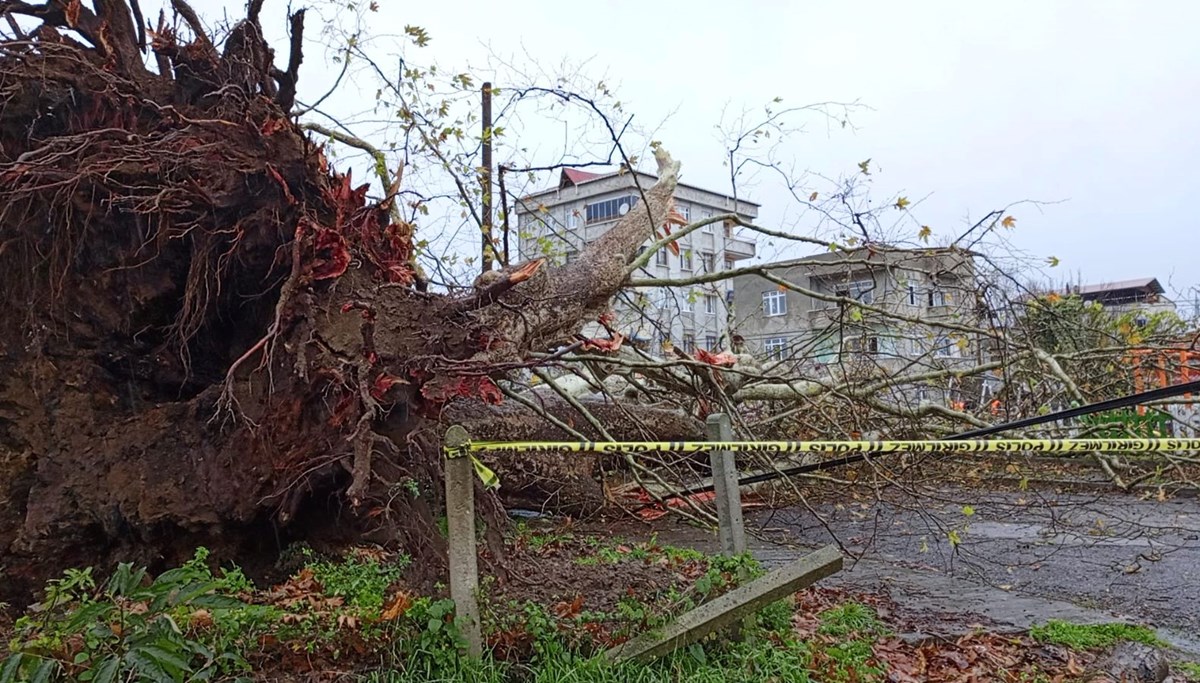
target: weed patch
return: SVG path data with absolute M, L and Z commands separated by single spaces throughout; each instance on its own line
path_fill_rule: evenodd
M 1030 636 L 1041 642 L 1083 650 L 1099 649 L 1113 646 L 1120 642 L 1136 642 L 1154 646 L 1166 646 L 1152 630 L 1143 626 L 1123 623 L 1110 623 L 1086 625 L 1051 619 L 1047 623 L 1030 628 Z

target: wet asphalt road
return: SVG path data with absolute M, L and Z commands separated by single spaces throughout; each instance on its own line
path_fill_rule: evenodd
M 1200 501 L 1191 497 L 1161 500 L 1111 493 L 992 492 L 943 486 L 918 498 L 891 495 L 885 500 L 839 500 L 769 511 L 746 510 L 747 527 L 755 530 L 750 548 L 768 567 L 802 555 L 807 548 L 838 541 L 860 561 L 849 560 L 844 571 L 825 581 L 870 591 L 885 592 L 902 607 L 915 613 L 934 615 L 961 628 L 975 622 L 1023 629 L 1051 618 L 1088 622 L 1129 619 L 1159 627 L 1180 647 L 1200 654 Z M 680 526 L 658 536 L 661 540 L 715 550 L 713 536 Z
M 812 511 L 794 508 L 750 517 L 759 527 L 776 528 L 799 543 L 814 545 L 839 540 L 852 552 L 879 563 L 943 575 L 1021 595 L 1065 600 L 1082 606 L 1114 611 L 1188 633 L 1200 634 L 1200 502 L 1193 498 L 1160 500 L 1110 494 L 1016 492 L 983 494 L 965 489 L 939 490 L 937 501 L 906 499 L 821 504 Z

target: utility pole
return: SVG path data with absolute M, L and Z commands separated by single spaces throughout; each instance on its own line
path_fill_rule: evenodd
M 481 268 L 484 273 L 492 270 L 495 255 L 492 234 L 493 215 L 492 206 L 492 119 L 491 95 L 492 87 L 490 82 L 484 82 L 482 87 L 482 168 L 480 179 L 482 189 L 481 254 Z
M 509 169 L 502 163 L 498 168 L 498 183 L 500 194 L 501 206 L 501 210 L 503 218 L 502 229 L 502 263 L 503 267 L 507 267 L 511 264 L 510 257 L 510 223 L 509 208 L 507 200 L 507 192 L 505 184 L 505 172 Z

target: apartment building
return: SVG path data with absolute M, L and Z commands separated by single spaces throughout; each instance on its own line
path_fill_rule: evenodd
M 526 196 L 514 207 L 518 222 L 520 259 L 546 257 L 557 263 L 569 263 L 589 244 L 614 226 L 618 220 L 636 207 L 640 199 L 638 187 L 649 188 L 657 179 L 652 174 L 631 171 L 598 174 L 575 169 L 563 169 L 558 186 Z M 728 346 L 728 304 L 733 295 L 729 281 L 664 288 L 631 288 L 620 293 L 614 302 L 615 327 L 635 345 L 657 354 L 675 345 L 690 353 L 697 347 L 713 350 Z M 734 267 L 735 263 L 755 256 L 755 242 L 750 232 L 741 230 L 732 222 L 718 222 L 697 230 L 679 241 L 679 255 L 661 249 L 637 276 L 681 280 Z M 724 214 L 734 214 L 749 222 L 757 218 L 759 204 L 680 183 L 675 191 L 675 206 L 685 219 L 692 221 Z M 594 326 L 584 330 L 585 335 L 599 332 Z
M 861 249 L 821 254 L 762 266 L 773 276 L 798 287 L 799 292 L 753 273 L 734 278 L 733 336 L 741 351 L 758 355 L 780 374 L 847 377 L 890 376 L 974 364 L 981 360 L 985 350 L 976 336 L 930 323 L 951 322 L 972 325 L 979 323 L 976 270 L 972 254 L 956 249 Z M 956 400 L 961 393 L 979 397 L 981 389 L 953 381 L 916 388 L 915 400 Z

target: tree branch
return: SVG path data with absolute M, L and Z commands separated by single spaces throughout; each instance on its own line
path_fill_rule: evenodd
M 275 69 L 273 75 L 280 86 L 276 96 L 275 101 L 285 113 L 289 113 L 294 105 L 300 67 L 303 59 L 303 40 L 305 9 L 299 9 L 289 17 L 290 23 L 290 48 L 288 65 L 286 71 L 280 72 Z M 390 184 L 384 183 L 385 192 Z
M 216 58 L 217 52 L 200 19 L 192 7 L 188 4 L 187 0 L 171 0 L 171 5 L 175 12 L 182 17 L 194 33 L 195 38 L 205 49 L 208 55 L 212 58 Z
M 137 33 L 137 43 L 139 50 L 143 53 L 145 52 L 147 45 L 146 41 L 145 22 L 138 0 L 130 0 L 130 4 Z
M 101 54 L 106 56 L 110 53 L 105 43 L 100 40 L 101 19 L 89 8 L 82 5 L 72 8 L 72 15 L 69 17 L 62 0 L 51 0 L 43 5 L 35 5 L 19 0 L 11 0 L 7 2 L 0 1 L 0 14 L 18 14 L 40 19 L 47 25 L 75 30 L 96 48 Z

